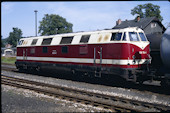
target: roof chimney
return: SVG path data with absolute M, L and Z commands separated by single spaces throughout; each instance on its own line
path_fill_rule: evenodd
M 121 19 L 118 19 L 118 21 L 116 21 L 116 25 L 120 25 L 121 23 Z
M 140 20 L 140 15 L 138 15 L 137 18 L 137 22 L 141 21 Z

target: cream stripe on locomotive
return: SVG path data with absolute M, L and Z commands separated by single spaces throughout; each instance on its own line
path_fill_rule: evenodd
M 27 57 L 17 56 L 17 58 L 15 59 L 20 60 L 26 60 L 41 61 L 48 61 L 61 62 L 65 62 L 80 63 L 94 63 L 94 59 L 84 58 L 64 58 L 48 57 Z M 125 60 L 121 59 L 122 60 L 118 59 L 102 59 L 102 64 L 107 64 L 122 65 L 128 65 L 128 64 L 132 65 L 145 64 L 148 62 L 150 62 L 150 59 L 139 59 L 141 60 L 136 59 L 136 63 L 134 64 L 133 61 L 134 60 L 129 60 L 123 59 Z M 100 64 L 100 59 L 96 59 L 95 62 L 96 64 Z

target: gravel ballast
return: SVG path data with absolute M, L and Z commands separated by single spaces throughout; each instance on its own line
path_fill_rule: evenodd
M 8 86 L 4 85 L 1 85 L 2 88 L 1 93 L 1 102 L 2 112 L 95 112 L 99 111 L 103 112 L 107 112 L 110 110 L 105 110 L 101 108 L 96 108 L 92 106 L 88 105 L 84 105 L 79 103 L 76 103 L 52 97 L 42 94 L 37 93 L 32 91 L 22 89 Z
M 80 82 L 69 80 L 60 79 L 51 77 L 47 77 L 35 75 L 21 73 L 17 73 L 13 72 L 5 71 L 2 70 L 1 74 L 2 73 L 6 75 L 31 80 L 47 83 L 48 83 L 56 85 L 78 89 L 92 91 L 90 92 L 95 92 L 99 93 L 104 94 L 115 96 L 122 97 L 130 99 L 142 101 L 152 103 L 162 104 L 165 105 L 170 106 L 170 96 L 168 95 L 161 94 L 149 92 L 150 91 L 140 91 L 136 89 L 129 89 L 117 87 L 106 86 L 102 85 L 93 84 L 82 82 Z M 86 112 L 90 109 L 81 109 L 80 111 L 76 108 L 72 110 L 66 110 L 70 107 L 67 107 L 67 109 L 63 109 L 65 112 L 69 111 Z M 76 106 L 78 105 L 80 104 L 76 104 Z M 60 111 L 63 112 L 62 110 Z M 93 109 L 92 111 L 94 111 Z M 43 107 L 43 104 L 42 105 Z M 90 108 L 91 110 L 91 107 Z

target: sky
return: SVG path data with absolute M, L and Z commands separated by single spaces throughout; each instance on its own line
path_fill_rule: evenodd
M 66 21 L 72 23 L 73 25 L 73 32 L 84 31 L 92 31 L 104 29 L 109 29 L 115 26 L 118 19 L 121 19 L 122 21 L 134 19 L 137 15 L 132 16 L 131 12 L 131 8 L 132 9 L 138 5 L 142 4 L 151 3 L 155 5 L 159 5 L 160 7 L 161 15 L 163 18 L 162 24 L 166 27 L 170 21 L 170 2 L 166 1 L 91 1 L 86 2 L 78 1 L 67 2 L 65 1 L 61 1 L 59 2 L 1 2 L 1 34 L 2 38 L 7 38 L 12 30 L 13 27 L 16 27 L 22 30 L 23 35 L 22 36 L 24 37 L 35 36 L 35 14 L 34 10 L 37 10 L 37 26 L 39 26 L 41 21 L 45 14 L 54 14 L 59 15 L 66 19 Z M 37 35 L 40 36 L 40 34 Z

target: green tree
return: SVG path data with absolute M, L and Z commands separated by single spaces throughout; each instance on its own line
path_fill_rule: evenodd
M 45 14 L 45 18 L 44 16 L 41 22 L 40 20 L 39 33 L 41 33 L 41 35 L 52 35 L 56 34 L 67 33 L 72 32 L 72 26 L 74 25 L 66 21 L 66 19 L 58 15 L 52 14 L 51 15 Z
M 7 39 L 7 43 L 13 45 L 13 47 L 16 47 L 17 46 L 17 42 L 21 37 L 22 39 L 22 33 L 21 29 L 16 28 L 12 28 L 13 30 L 14 31 L 9 33 L 9 37 Z
M 5 46 L 4 41 L 2 38 L 2 35 L 1 38 L 1 47 L 4 47 Z
M 6 41 L 7 39 L 8 38 L 2 39 L 2 35 L 1 38 L 1 47 L 6 47 L 4 46 L 8 43 Z
M 163 17 L 159 14 L 161 13 L 160 8 L 160 6 L 151 4 L 152 3 L 147 3 L 149 4 L 139 5 L 137 6 L 131 10 L 131 14 L 133 15 L 137 14 L 140 15 L 141 18 L 151 17 L 155 17 L 153 16 L 157 17 L 161 22 L 163 19 Z

